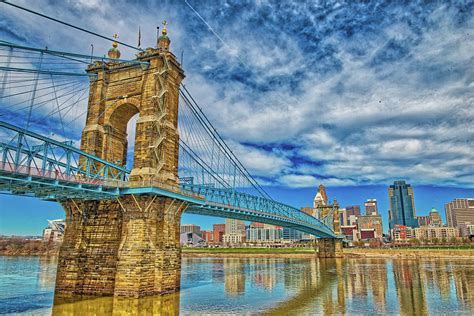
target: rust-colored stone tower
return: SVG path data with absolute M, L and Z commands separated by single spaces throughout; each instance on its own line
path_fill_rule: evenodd
M 70 199 L 62 203 L 65 210 L 67 224 L 63 244 L 60 251 L 55 293 L 57 297 L 87 295 L 140 297 L 176 291 L 180 285 L 181 252 L 179 242 L 179 228 L 181 215 L 187 205 L 181 201 L 154 195 L 126 195 L 114 200 L 88 201 Z M 184 73 L 175 57 L 169 50 L 170 43 L 165 26 L 156 48 L 148 48 L 137 55 L 138 60 L 148 62 L 150 66 L 113 61 L 121 56 L 116 42 L 109 51 L 110 62 L 95 62 L 87 67 L 87 72 L 96 74 L 97 78 L 91 80 L 86 125 L 83 131 L 81 145 L 82 150 L 114 163 L 125 165 L 127 158 L 127 124 L 134 114 L 139 114 L 136 130 L 133 167 L 127 187 L 178 186 L 178 110 L 179 88 Z

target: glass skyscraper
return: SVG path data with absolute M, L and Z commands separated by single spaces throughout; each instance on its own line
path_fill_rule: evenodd
M 388 192 L 389 194 L 390 209 L 389 212 L 389 225 L 391 230 L 395 225 L 401 225 L 408 226 L 413 228 L 419 226 L 416 218 L 416 214 L 413 189 L 410 184 L 408 184 L 404 181 L 395 181 L 393 185 L 390 185 Z

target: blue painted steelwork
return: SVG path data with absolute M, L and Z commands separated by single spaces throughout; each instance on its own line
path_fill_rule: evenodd
M 24 68 L 6 67 L 0 67 L 0 71 L 19 72 L 27 73 L 42 74 L 54 75 L 69 76 L 90 77 L 97 77 L 97 75 L 96 74 L 86 73 L 76 73 L 72 72 L 56 71 L 45 70 L 31 69 Z
M 335 238 L 336 236 L 330 228 L 314 217 L 288 205 L 269 199 L 235 191 L 231 189 L 214 188 L 211 186 L 207 186 L 187 184 L 182 184 L 181 187 L 187 191 L 193 191 L 206 198 L 206 204 L 201 206 L 191 205 L 185 212 L 198 214 L 233 218 L 260 222 L 287 227 L 294 228 L 318 236 Z
M 158 195 L 189 202 L 187 213 L 206 215 L 254 221 L 293 228 L 321 237 L 337 238 L 333 231 L 321 221 L 295 208 L 270 199 L 236 191 L 232 189 L 216 188 L 211 185 L 194 185 L 191 179 L 184 179 L 179 187 L 171 187 L 154 182 L 144 183 L 142 187 L 129 187 L 128 178 L 129 170 L 82 151 L 72 146 L 72 142 L 60 142 L 0 121 L 0 135 L 4 135 L 10 139 L 8 142 L 0 142 L 0 191 L 6 191 L 16 195 L 33 195 L 42 199 L 58 201 L 69 199 L 85 199 L 90 200 L 113 199 L 128 195 Z
M 118 188 L 126 182 L 129 172 L 128 170 L 73 147 L 71 142 L 60 142 L 33 132 L 22 129 L 5 122 L 0 122 L 0 133 L 9 138 L 9 142 L 0 142 L 0 187 L 16 194 L 25 193 L 33 193 L 37 196 L 42 198 L 54 196 L 58 199 L 69 197 L 79 197 L 95 199 L 118 196 Z

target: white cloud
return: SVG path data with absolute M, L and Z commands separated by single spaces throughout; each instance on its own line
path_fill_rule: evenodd
M 290 187 L 298 188 L 309 187 L 314 187 L 317 185 L 317 181 L 316 177 L 309 175 L 300 175 L 293 174 L 289 175 L 285 175 L 279 178 L 279 182 L 284 185 Z
M 224 2 L 219 6 L 196 2 L 196 7 L 214 27 L 230 48 L 225 48 L 187 8 L 172 4 L 133 6 L 120 1 L 114 2 L 81 1 L 67 6 L 55 6 L 56 14 L 74 24 L 83 24 L 100 33 L 107 34 L 119 33 L 121 40 L 133 44 L 137 41 L 138 20 L 142 31 L 142 42 L 150 46 L 155 43 L 155 26 L 165 17 L 172 22 L 169 28 L 173 51 L 178 57 L 184 49 L 185 83 L 218 130 L 229 142 L 242 162 L 256 175 L 273 178 L 274 182 L 291 186 L 316 185 L 319 181 L 334 185 L 346 185 L 350 183 L 385 183 L 391 179 L 404 177 L 415 183 L 473 186 L 473 160 L 474 121 L 473 22 L 472 16 L 459 23 L 459 12 L 443 4 L 431 12 L 431 7 L 421 7 L 418 13 L 392 5 L 379 17 L 359 6 L 353 10 L 345 5 L 329 8 L 322 5 L 288 3 L 275 11 L 268 2 L 262 1 L 246 10 L 233 10 L 237 4 Z M 92 41 L 97 55 L 103 55 L 109 47 L 109 43 L 48 22 L 38 29 L 38 19 L 9 8 L 6 13 L 18 22 L 17 32 L 22 36 L 41 41 L 52 48 L 88 53 Z M 52 8 L 36 3 L 19 2 L 46 13 Z M 133 57 L 133 51 L 119 46 L 125 58 Z M 78 19 L 76 10 L 88 10 L 88 14 Z M 284 19 L 293 21 L 283 29 L 280 23 Z M 263 21 L 258 20 L 263 11 L 266 15 Z M 398 18 L 400 11 L 405 12 L 403 19 Z M 127 15 L 119 15 L 127 7 Z M 351 16 L 338 15 L 342 12 Z
M 246 168 L 249 170 L 252 175 L 271 177 L 278 175 L 291 166 L 291 162 L 289 159 L 285 158 L 283 153 L 271 152 L 253 147 L 243 145 L 233 142 L 228 142 L 233 151 Z

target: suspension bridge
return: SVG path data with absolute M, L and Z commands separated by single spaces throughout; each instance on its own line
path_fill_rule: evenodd
M 67 295 L 97 295 L 140 296 L 171 292 L 179 289 L 180 269 L 179 226 L 182 212 L 259 222 L 293 228 L 321 238 L 320 253 L 328 257 L 340 255 L 340 241 L 334 223 L 338 217 L 337 208 L 328 208 L 316 218 L 296 208 L 274 200 L 250 173 L 216 130 L 182 81 L 185 73 L 169 48 L 171 42 L 165 25 L 156 46 L 143 49 L 124 44 L 137 50 L 136 59 L 122 59 L 116 35 L 106 58 L 0 41 L 0 192 L 59 202 L 65 208 L 67 225 L 59 260 L 56 293 Z M 135 123 L 133 144 L 128 144 L 129 122 Z M 82 127 L 82 138 L 78 140 L 77 133 Z M 13 6 L 34 13 L 29 9 Z

